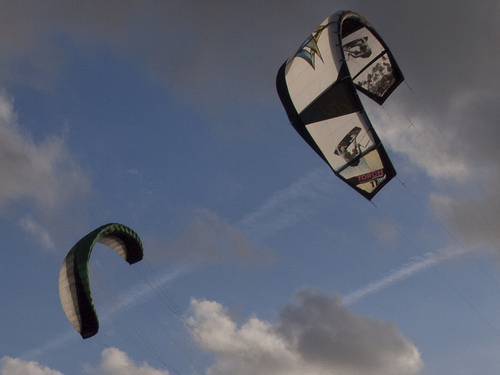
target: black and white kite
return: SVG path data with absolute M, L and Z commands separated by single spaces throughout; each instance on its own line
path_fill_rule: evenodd
M 302 137 L 332 169 L 335 174 L 369 200 L 397 174 L 365 111 L 358 95 L 358 90 L 381 105 L 404 79 L 402 74 L 393 56 L 382 39 L 368 22 L 358 14 L 348 11 L 341 11 L 327 18 L 306 40 L 300 47 L 281 67 L 277 76 L 277 90 L 292 125 Z

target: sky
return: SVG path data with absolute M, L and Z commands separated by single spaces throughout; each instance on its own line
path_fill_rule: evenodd
M 500 223 L 499 114 L 500 88 L 500 1 L 414 1 L 222 1 L 19 1 L 0 0 L 0 231 L 3 245 L 0 269 L 0 375 L 174 375 L 298 375 L 418 375 L 497 374 L 500 363 L 500 237 L 497 228 Z M 340 10 L 351 10 L 365 17 L 383 37 L 398 62 L 406 80 L 381 107 L 363 97 L 362 101 L 399 174 L 369 202 L 341 181 L 292 128 L 275 90 L 275 77 L 280 66 L 328 16 Z M 100 332 L 84 341 L 68 322 L 61 307 L 58 290 L 59 269 L 68 250 L 89 231 L 111 221 L 134 228 L 144 244 L 145 260 L 131 266 L 103 245 L 96 245 L 89 262 L 92 293 L 100 321 Z

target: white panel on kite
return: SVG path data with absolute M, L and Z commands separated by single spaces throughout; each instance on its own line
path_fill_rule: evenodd
M 297 51 L 290 61 L 286 68 L 286 79 L 290 95 L 298 112 L 300 112 L 331 85 L 337 79 L 341 64 L 335 59 L 330 46 L 332 42 L 327 26 L 321 24 Z

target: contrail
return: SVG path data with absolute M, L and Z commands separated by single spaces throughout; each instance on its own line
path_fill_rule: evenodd
M 343 303 L 347 305 L 355 303 L 362 298 L 380 291 L 390 286 L 438 264 L 446 260 L 463 255 L 474 250 L 473 248 L 462 248 L 458 250 L 454 247 L 448 247 L 437 251 L 434 253 L 428 253 L 411 263 L 404 266 L 379 280 L 375 281 L 348 294 L 343 297 Z
M 246 235 L 252 238 L 263 238 L 302 219 L 318 206 L 313 203 L 318 201 L 320 195 L 324 197 L 331 192 L 331 184 L 326 178 L 321 169 L 317 169 L 304 176 L 288 187 L 274 194 L 254 211 L 244 216 L 235 226 Z M 454 258 L 474 250 L 475 249 L 459 247 L 449 247 L 441 249 L 433 253 L 428 253 L 377 281 L 375 281 L 348 294 L 343 297 L 343 304 L 352 304 L 364 297 L 382 290 L 396 283 L 434 266 L 448 259 Z
M 157 288 L 171 281 L 186 271 L 182 268 L 168 273 L 160 274 L 156 279 L 151 282 L 144 281 L 137 285 L 133 286 L 122 292 L 120 294 L 118 298 L 118 302 L 107 309 L 102 316 L 101 320 L 105 321 L 115 315 L 119 311 L 127 307 L 135 305 L 142 300 L 148 299 L 158 294 L 156 293 Z
M 302 177 L 291 185 L 284 189 L 275 193 L 255 210 L 245 216 L 235 224 L 236 228 L 249 237 L 256 239 L 261 239 L 293 224 L 314 212 L 319 206 L 318 202 L 321 202 L 327 194 L 332 194 L 331 181 L 331 175 L 318 168 Z

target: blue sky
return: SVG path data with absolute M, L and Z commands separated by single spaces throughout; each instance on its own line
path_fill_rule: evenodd
M 85 3 L 0 1 L 0 222 L 3 248 L 0 269 L 0 374 L 199 375 L 258 374 L 388 374 L 397 375 L 498 374 L 500 341 L 499 204 L 498 131 L 500 6 L 497 1 L 447 3 L 431 1 L 258 1 L 241 3 L 225 1 L 112 2 L 102 1 Z M 291 127 L 274 88 L 277 69 L 327 16 L 341 9 L 356 11 L 370 21 L 390 47 L 407 79 L 381 108 L 365 99 L 364 105 L 399 174 L 370 202 L 342 183 Z M 145 245 L 145 260 L 132 266 L 100 244 L 90 259 L 91 286 L 101 325 L 98 335 L 83 341 L 65 318 L 58 296 L 58 275 L 63 258 L 75 242 L 97 226 L 114 221 L 132 227 Z

